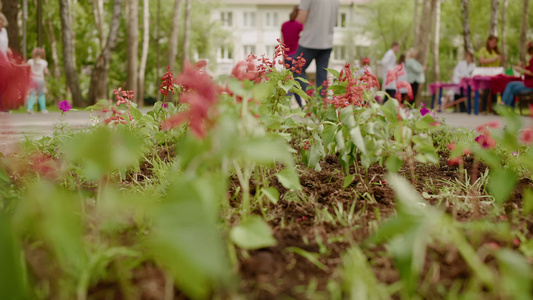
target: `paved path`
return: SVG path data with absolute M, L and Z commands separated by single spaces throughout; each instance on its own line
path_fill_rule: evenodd
M 61 117 L 72 128 L 82 128 L 90 125 L 91 119 L 90 113 L 86 111 L 70 111 L 63 116 L 58 112 L 51 112 L 47 114 L 43 114 L 37 113 L 32 115 L 24 114 L 0 114 L 0 152 L 6 153 L 16 151 L 16 146 L 17 142 L 25 138 L 38 138 L 43 136 L 52 134 L 56 125 L 59 124 Z M 502 117 L 493 115 L 469 115 L 465 113 L 437 113 L 437 117 L 444 119 L 445 123 L 454 128 L 464 128 L 472 130 L 480 125 L 492 121 L 497 120 L 503 123 L 504 121 Z M 533 120 L 529 117 L 522 117 L 524 126 L 529 126 Z M 143 112 L 149 111 L 146 107 Z

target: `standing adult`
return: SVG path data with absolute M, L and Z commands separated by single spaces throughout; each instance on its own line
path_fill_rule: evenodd
M 306 61 L 301 73 L 298 77 L 307 79 L 306 70 L 314 59 L 316 66 L 316 82 L 317 90 L 321 90 L 327 80 L 327 69 L 333 46 L 333 41 L 334 27 L 337 21 L 339 6 L 339 0 L 301 0 L 297 17 L 297 21 L 305 26 L 300 36 L 299 45 L 296 55 L 302 55 Z M 303 89 L 307 90 L 307 84 L 303 82 L 301 84 Z
M 294 59 L 297 57 L 297 52 L 299 45 L 300 34 L 303 30 L 303 25 L 296 20 L 300 8 L 296 5 L 290 15 L 290 20 L 282 24 L 281 31 L 282 41 L 289 50 L 284 53 L 291 58 L 291 60 L 286 60 L 285 64 L 290 66 L 292 65 L 292 59 Z M 294 94 L 297 102 L 300 107 L 302 107 L 302 102 L 301 98 L 298 94 Z
M 495 35 L 490 35 L 487 40 L 486 45 L 479 50 L 477 54 L 479 62 L 482 67 L 499 67 L 502 65 L 504 58 L 500 53 L 498 46 L 498 39 Z
M 489 35 L 485 46 L 480 49 L 477 53 L 477 56 L 481 67 L 500 67 L 504 61 L 504 57 L 500 53 L 498 46 L 498 38 L 493 35 Z M 481 108 L 482 111 L 486 111 L 487 105 L 488 97 L 491 91 L 487 89 L 482 91 Z
M 396 85 L 396 81 L 392 81 L 387 84 L 387 76 L 388 72 L 393 70 L 396 68 L 397 62 L 396 54 L 399 50 L 399 42 L 393 42 L 390 49 L 387 51 L 381 61 L 382 69 L 382 76 L 383 80 L 382 84 L 382 88 L 390 97 L 394 97 L 397 89 Z
M 4 14 L 0 12 L 0 70 L 3 70 L 0 73 L 0 113 L 8 112 L 3 102 L 3 97 L 1 96 L 5 93 L 4 91 L 7 87 L 7 81 L 8 77 L 7 74 L 10 67 L 9 63 L 8 54 L 9 49 L 8 44 L 9 46 L 9 41 L 7 31 L 5 27 L 7 27 L 8 23 L 7 19 Z
M 407 53 L 406 66 L 407 80 L 411 85 L 414 97 L 416 99 L 418 91 L 419 85 L 425 83 L 425 75 L 424 73 L 426 68 L 418 61 L 419 55 L 418 50 L 414 49 L 410 49 Z
M 403 81 L 408 82 L 408 80 L 405 61 L 406 63 L 406 56 L 405 54 L 401 54 L 398 60 L 398 65 L 401 65 L 401 70 L 403 70 L 403 74 L 397 77 L 397 81 Z M 398 87 L 398 91 L 401 95 L 401 100 L 404 101 L 409 101 L 408 93 L 408 89 L 404 87 L 402 88 Z

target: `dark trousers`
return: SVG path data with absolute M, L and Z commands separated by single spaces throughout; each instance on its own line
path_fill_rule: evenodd
M 385 92 L 392 98 L 394 98 L 396 94 L 396 89 L 385 89 Z M 385 97 L 383 101 L 384 104 L 389 98 L 387 97 Z
M 411 85 L 414 97 L 414 100 L 416 100 L 418 90 L 419 86 L 419 83 L 415 81 L 416 82 L 410 83 Z
M 307 80 L 306 70 L 314 58 L 316 65 L 316 82 L 317 94 L 322 90 L 324 81 L 328 80 L 327 79 L 327 72 L 325 68 L 327 68 L 332 50 L 331 48 L 327 49 L 313 49 L 300 46 L 299 47 L 296 53 L 296 56 L 302 55 L 306 62 L 302 70 L 301 74 L 296 76 L 303 78 Z M 301 86 L 304 91 L 308 88 L 308 83 L 300 82 Z

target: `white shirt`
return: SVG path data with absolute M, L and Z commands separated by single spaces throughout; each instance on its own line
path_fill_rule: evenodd
M 31 67 L 31 74 L 33 79 L 38 80 L 44 80 L 44 71 L 47 67 L 48 64 L 47 61 L 40 58 L 39 58 L 35 60 L 34 59 L 30 59 L 29 58 L 28 63 Z
M 5 28 L 1 28 L 0 31 L 0 52 L 4 54 L 7 54 L 9 42 L 7 31 Z
M 458 62 L 458 63 L 455 67 L 452 79 L 452 83 L 459 84 L 462 79 L 466 77 L 470 77 L 475 69 L 475 65 L 472 61 L 470 64 L 467 64 L 466 60 L 462 60 Z
M 381 61 L 383 72 L 382 77 L 383 75 L 383 81 L 382 86 L 383 86 L 382 90 L 389 89 L 396 89 L 396 82 L 392 82 L 387 85 L 385 85 L 387 77 L 387 72 L 393 70 L 396 66 L 396 56 L 395 52 L 391 49 L 389 49 L 385 54 Z

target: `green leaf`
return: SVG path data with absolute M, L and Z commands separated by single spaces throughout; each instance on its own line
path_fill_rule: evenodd
M 361 152 L 364 156 L 365 155 L 367 154 L 367 152 L 364 140 L 359 126 L 356 126 L 350 130 L 351 139 L 352 141 Z
M 132 106 L 130 106 L 129 111 L 134 120 L 137 121 L 141 120 L 143 116 L 142 112 Z
M 280 80 L 278 80 L 278 86 L 282 88 L 287 94 L 292 87 L 293 87 L 293 83 L 290 82 L 283 84 L 284 83 Z
M 292 189 L 300 191 L 302 189 L 300 183 L 297 173 L 292 169 L 285 168 L 285 169 L 277 173 L 276 176 L 281 184 L 286 188 L 288 189 Z
M 491 170 L 490 175 L 488 186 L 488 190 L 498 203 L 502 203 L 506 201 L 509 197 L 511 193 L 514 189 L 517 183 L 517 177 L 516 173 L 512 170 L 507 168 L 501 169 L 495 169 Z
M 340 72 L 334 69 L 329 68 L 325 68 L 326 72 L 327 71 L 334 76 L 334 77 L 339 78 L 340 74 Z
M 273 204 L 277 204 L 279 200 L 280 195 L 278 190 L 277 189 L 273 187 L 268 187 L 270 188 L 262 188 L 261 191 L 263 195 L 267 197 Z
M 292 165 L 293 159 L 290 152 L 290 148 L 283 139 L 271 136 L 270 137 L 256 138 L 248 141 L 239 148 L 245 159 L 247 159 L 257 163 L 269 163 L 282 162 L 289 165 Z
M 233 242 L 242 249 L 251 250 L 275 246 L 277 242 L 272 235 L 271 229 L 265 221 L 256 215 L 250 215 L 238 225 L 232 228 L 230 232 L 230 237 Z
M 524 190 L 523 199 L 523 206 L 524 214 L 528 214 L 532 212 L 533 210 L 533 192 L 531 189 L 527 188 Z
M 348 106 L 348 107 L 343 108 L 340 113 L 340 117 L 342 124 L 348 128 L 349 129 L 353 128 L 357 125 L 356 124 L 354 116 L 353 108 L 352 106 Z
M 1 268 L 0 275 L 0 294 L 11 299 L 29 299 L 28 286 L 25 284 L 23 260 L 21 256 L 22 251 L 16 237 L 11 221 L 3 212 L 0 216 L 0 264 Z
M 344 180 L 343 187 L 344 188 L 348 187 L 353 181 L 354 179 L 354 175 L 352 174 L 347 176 L 346 176 Z
M 289 247 L 285 249 L 285 251 L 290 252 L 292 252 L 301 256 L 305 258 L 322 270 L 327 271 L 327 267 L 317 259 L 318 254 L 309 252 L 297 247 Z
M 509 249 L 501 249 L 496 256 L 498 260 L 502 274 L 502 280 L 500 283 L 503 288 L 512 299 L 529 299 L 532 294 L 532 277 L 533 273 L 529 263 L 523 256 L 516 252 Z
M 399 157 L 395 155 L 391 155 L 386 159 L 385 164 L 386 168 L 390 171 L 389 172 L 395 173 L 399 171 L 403 165 L 403 160 Z

